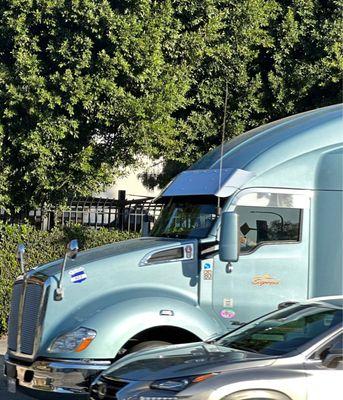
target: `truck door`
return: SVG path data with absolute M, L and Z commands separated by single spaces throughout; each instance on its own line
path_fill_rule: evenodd
M 238 213 L 240 230 L 240 257 L 238 262 L 232 263 L 232 272 L 225 263 L 220 261 L 218 255 L 214 257 L 213 276 L 213 307 L 216 314 L 220 316 L 225 324 L 230 328 L 276 309 L 279 304 L 286 301 L 298 301 L 307 298 L 308 292 L 309 257 L 309 215 L 310 199 L 309 195 L 297 192 L 287 192 L 283 190 L 253 190 L 249 189 L 241 192 L 232 202 L 229 209 Z

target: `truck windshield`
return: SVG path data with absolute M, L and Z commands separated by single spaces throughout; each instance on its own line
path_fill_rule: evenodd
M 342 311 L 341 307 L 326 307 L 325 305 L 317 304 L 315 305 L 301 305 L 292 307 L 273 313 L 268 317 L 259 319 L 225 336 L 221 339 L 217 341 L 217 345 L 269 355 L 283 355 L 295 350 L 300 346 L 304 345 L 320 335 L 325 333 L 335 326 L 342 325 Z
M 189 198 L 175 198 L 171 199 L 164 208 L 151 233 L 151 236 L 158 237 L 191 238 L 206 238 L 217 217 L 216 210 L 216 198 L 204 198 L 206 199 L 196 198 L 193 199 L 188 197 Z

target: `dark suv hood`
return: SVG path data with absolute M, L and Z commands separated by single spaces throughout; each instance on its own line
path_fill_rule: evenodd
M 151 381 L 161 379 L 194 375 L 213 372 L 219 372 L 234 368 L 243 368 L 254 365 L 258 366 L 271 364 L 274 360 L 270 359 L 263 355 L 241 351 L 203 342 L 198 343 L 169 346 L 163 348 L 140 352 L 127 356 L 115 363 L 107 370 L 102 375 L 112 378 L 118 378 L 128 380 L 138 380 Z

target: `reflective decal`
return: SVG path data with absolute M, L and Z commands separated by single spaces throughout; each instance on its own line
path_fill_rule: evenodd
M 202 264 L 203 275 L 203 279 L 206 280 L 212 280 L 213 278 L 213 261 L 207 261 Z
M 212 267 L 211 263 L 205 263 L 203 267 L 205 269 L 203 270 L 208 270 L 212 269 Z
M 224 298 L 223 301 L 223 307 L 233 308 L 231 307 L 235 306 L 233 304 L 233 299 L 231 298 Z
M 225 309 L 220 312 L 220 316 L 225 319 L 230 319 L 235 317 L 236 316 L 236 312 L 232 309 Z
M 85 272 L 83 267 L 78 267 L 80 268 L 76 268 L 70 271 L 69 272 L 70 278 L 72 283 L 80 283 L 86 280 L 87 278 L 87 276 Z
M 212 270 L 204 270 L 203 273 L 203 279 L 206 280 L 212 280 Z
M 254 285 L 260 286 L 264 286 L 268 285 L 269 286 L 274 285 L 278 285 L 280 282 L 280 280 L 273 278 L 272 278 L 270 274 L 264 274 L 262 275 L 255 275 L 257 276 L 253 277 L 252 282 Z

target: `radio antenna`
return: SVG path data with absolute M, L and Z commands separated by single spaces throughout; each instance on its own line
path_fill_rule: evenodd
M 224 144 L 225 137 L 226 123 L 227 110 L 228 96 L 228 81 L 226 80 L 225 98 L 224 105 L 224 111 L 222 129 L 221 147 L 220 158 L 219 175 L 218 190 L 220 190 L 222 181 L 223 158 Z M 220 197 L 218 197 L 217 210 L 217 214 L 219 215 L 221 211 L 220 204 Z

